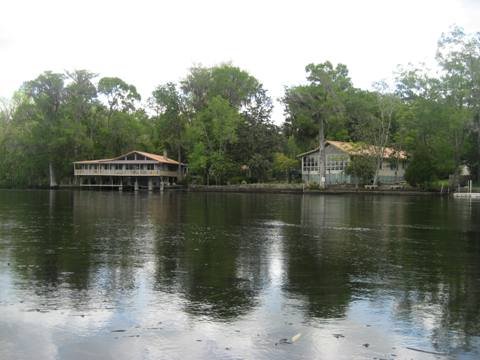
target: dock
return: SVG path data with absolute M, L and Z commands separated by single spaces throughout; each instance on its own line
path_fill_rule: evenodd
M 454 198 L 469 198 L 480 199 L 480 193 L 461 193 L 457 192 L 453 194 Z

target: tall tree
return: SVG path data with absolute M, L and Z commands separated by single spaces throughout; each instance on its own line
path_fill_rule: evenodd
M 98 86 L 98 92 L 99 96 L 106 104 L 106 114 L 98 135 L 100 150 L 99 152 L 105 155 L 110 156 L 130 150 L 137 142 L 132 138 L 139 132 L 138 128 L 139 124 L 136 120 L 136 103 L 142 99 L 134 86 L 117 77 L 105 77 L 100 79 Z
M 476 139 L 476 157 L 474 165 L 477 169 L 477 179 L 480 179 L 480 33 L 470 34 L 466 34 L 462 28 L 458 27 L 453 27 L 450 32 L 442 34 L 438 42 L 437 59 L 444 70 L 443 79 L 446 92 L 446 96 L 450 103 L 465 114 L 464 110 L 467 109 L 470 113 L 470 119 L 471 129 Z M 463 139 L 463 133 L 460 129 L 456 134 L 456 143 L 461 146 Z
M 456 170 L 454 142 L 452 137 L 461 124 L 451 120 L 458 115 L 445 99 L 442 89 L 443 85 L 441 81 L 428 75 L 426 70 L 418 69 L 406 69 L 397 74 L 397 92 L 403 103 L 398 115 L 399 127 L 396 136 L 401 138 L 403 145 L 411 157 L 409 168 L 416 169 L 425 168 L 421 171 L 423 180 L 415 180 L 416 184 L 426 183 L 437 178 L 444 178 Z M 414 177 L 409 176 L 412 180 Z
M 348 75 L 348 70 L 345 65 L 339 64 L 335 67 L 328 61 L 321 64 L 310 64 L 306 66 L 307 78 L 309 85 L 303 86 L 299 86 L 287 89 L 283 101 L 286 106 L 286 110 L 290 127 L 293 131 L 299 130 L 303 127 L 302 123 L 306 123 L 308 128 L 312 130 L 316 128 L 318 132 L 319 162 L 320 186 L 325 188 L 326 170 L 325 145 L 325 126 L 328 121 L 337 118 L 343 107 L 343 97 L 352 87 L 351 81 Z
M 156 128 L 157 130 L 156 137 L 161 144 L 162 149 L 168 149 L 176 151 L 177 161 L 182 162 L 182 154 L 186 145 L 186 134 L 187 116 L 184 109 L 184 100 L 177 90 L 176 85 L 171 83 L 158 86 L 153 92 L 150 101 L 151 107 L 157 112 L 156 121 Z M 181 170 L 179 167 L 179 177 L 181 177 Z
M 372 158 L 374 166 L 373 181 L 374 186 L 378 184 L 378 175 L 383 163 L 386 147 L 390 145 L 392 134 L 392 128 L 394 124 L 394 118 L 399 107 L 399 98 L 390 91 L 386 83 L 383 81 L 374 84 L 375 92 L 365 92 L 363 99 L 369 103 L 364 107 L 369 107 L 369 111 L 363 113 L 363 117 L 357 121 L 355 130 L 359 140 L 365 143 Z
M 222 64 L 209 68 L 198 66 L 191 69 L 189 74 L 181 83 L 181 88 L 185 101 L 185 113 L 190 123 L 194 127 L 200 113 L 209 107 L 213 99 L 222 99 L 226 101 L 231 109 L 237 113 L 238 121 L 235 132 L 236 141 L 234 147 L 231 141 L 224 152 L 229 160 L 227 166 L 221 166 L 225 169 L 235 167 L 237 172 L 246 167 L 258 178 L 265 179 L 273 160 L 273 153 L 271 149 L 278 148 L 280 142 L 278 129 L 271 121 L 270 117 L 272 109 L 272 103 L 261 83 L 247 72 L 229 64 Z
M 36 123 L 35 129 L 37 132 L 35 137 L 38 142 L 34 145 L 39 154 L 44 154 L 48 160 L 49 183 L 51 188 L 57 186 L 57 182 L 54 167 L 58 164 L 61 154 L 59 150 L 64 144 L 62 143 L 64 139 L 61 133 L 61 107 L 63 103 L 65 95 L 64 81 L 65 75 L 48 71 L 40 75 L 35 80 L 29 81 L 24 84 L 24 91 L 28 97 L 35 105 L 34 112 Z
M 200 111 L 206 107 L 210 99 L 219 96 L 228 101 L 231 107 L 239 110 L 255 101 L 255 97 L 261 88 L 261 83 L 247 72 L 230 64 L 222 64 L 209 68 L 198 66 L 191 68 L 190 72 L 187 76 L 181 83 L 181 88 L 188 101 L 187 103 L 192 111 L 196 112 Z
M 219 96 L 210 100 L 208 105 L 205 109 L 198 113 L 195 119 L 188 128 L 188 133 L 191 149 L 189 159 L 189 165 L 192 171 L 202 173 L 206 184 L 209 184 L 212 176 L 216 179 L 217 183 L 222 181 L 231 166 L 231 160 L 228 156 L 227 151 L 228 145 L 235 143 L 237 139 L 236 131 L 241 118 L 238 113 L 226 100 Z
M 230 152 L 234 161 L 248 168 L 253 181 L 262 181 L 266 180 L 273 164 L 274 158 L 274 152 L 282 150 L 284 140 L 280 132 L 280 128 L 271 121 L 272 101 L 263 88 L 259 87 L 251 102 L 243 108 L 241 121 L 237 130 L 238 140 L 236 144 L 230 148 Z
M 65 89 L 65 107 L 64 116 L 69 120 L 66 125 L 71 129 L 72 135 L 72 158 L 77 159 L 80 157 L 89 157 L 93 155 L 94 137 L 98 126 L 97 122 L 98 118 L 96 109 L 97 110 L 99 106 L 97 96 L 97 91 L 96 87 L 92 82 L 98 75 L 85 70 L 66 71 L 66 76 L 69 81 Z
M 120 111 L 125 112 L 134 111 L 136 101 L 140 101 L 141 97 L 138 93 L 135 86 L 129 84 L 117 77 L 103 77 L 98 84 L 98 92 L 106 98 L 108 109 L 108 116 L 110 117 L 114 111 Z

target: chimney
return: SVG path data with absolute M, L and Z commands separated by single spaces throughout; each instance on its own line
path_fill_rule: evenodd
M 167 150 L 165 148 L 163 151 L 163 156 L 164 158 L 168 158 L 167 154 Z

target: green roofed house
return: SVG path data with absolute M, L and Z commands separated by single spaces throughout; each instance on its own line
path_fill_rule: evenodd
M 157 188 L 163 189 L 164 185 L 171 185 L 176 183 L 183 178 L 187 170 L 186 165 L 167 157 L 166 154 L 160 155 L 139 151 L 132 151 L 128 153 L 111 159 L 89 160 L 74 162 L 74 174 L 76 183 L 82 187 L 105 187 L 116 188 L 131 187 L 137 190 L 140 188 L 146 188 L 150 190 Z
M 326 169 L 326 184 L 355 184 L 354 179 L 345 173 L 346 168 L 354 156 L 375 156 L 381 152 L 381 149 L 372 145 L 361 144 L 357 143 L 326 140 L 325 145 Z M 405 172 L 407 161 L 407 154 L 403 151 L 397 151 L 391 148 L 385 147 L 383 151 L 382 164 L 378 174 L 379 182 L 385 184 L 392 184 L 404 181 Z M 319 156 L 319 147 L 299 155 L 298 156 L 301 160 L 302 167 L 301 172 L 303 181 L 309 183 L 313 182 L 320 183 Z

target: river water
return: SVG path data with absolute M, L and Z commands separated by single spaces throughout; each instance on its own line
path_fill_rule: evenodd
M 425 196 L 224 194 L 167 192 L 159 194 L 88 191 L 4 191 L 0 192 L 0 359 L 480 359 L 480 202 Z

